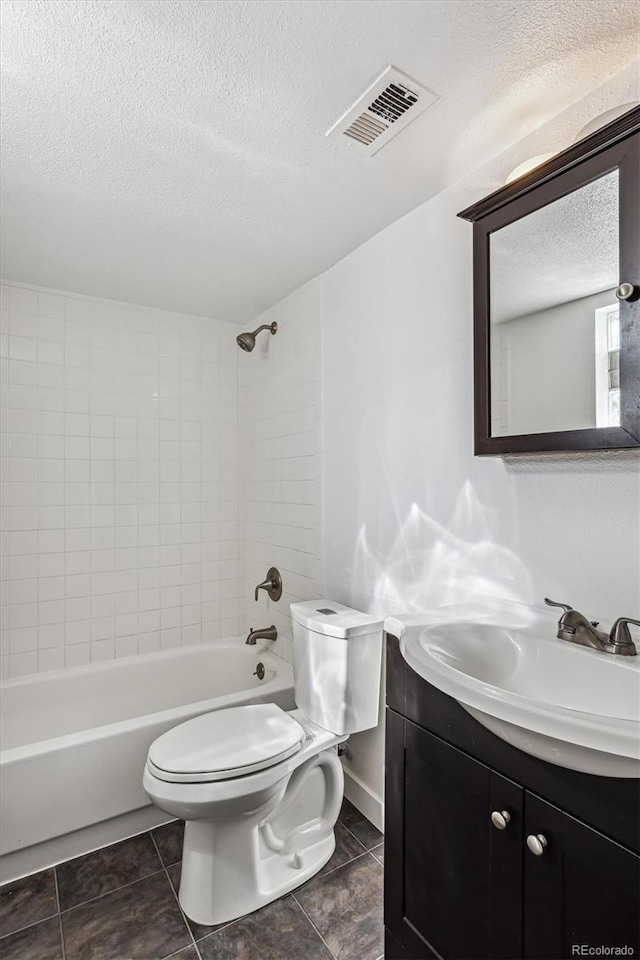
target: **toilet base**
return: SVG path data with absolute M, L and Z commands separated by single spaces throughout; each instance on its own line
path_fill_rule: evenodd
M 256 910 L 295 889 L 319 871 L 333 854 L 335 847 L 334 829 L 343 796 L 343 772 L 334 748 L 312 757 L 295 770 L 268 810 L 262 809 L 236 819 L 224 820 L 217 819 L 187 820 L 185 830 L 179 901 L 186 915 L 195 922 L 205 925 L 216 925 L 234 920 Z M 320 794 L 323 802 L 318 810 Z
M 258 909 L 279 898 L 298 887 L 318 872 L 331 857 L 335 849 L 335 837 L 333 832 L 300 855 L 284 857 L 276 853 L 260 864 L 260 878 L 252 877 L 259 883 L 248 883 L 247 865 L 222 864 L 218 858 L 213 873 L 209 864 L 204 863 L 202 858 L 195 857 L 191 859 L 188 854 L 183 859 L 179 898 L 180 905 L 188 918 L 201 925 L 217 925 L 237 919 Z M 234 875 L 231 879 L 241 879 L 240 887 L 235 883 L 227 884 L 230 873 Z M 241 868 L 245 872 L 240 876 Z

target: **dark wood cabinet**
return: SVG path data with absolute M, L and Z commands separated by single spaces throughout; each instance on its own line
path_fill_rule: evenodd
M 416 879 L 405 889 L 405 915 L 437 955 L 509 960 L 520 953 L 520 899 L 513 893 L 521 872 L 521 849 L 516 836 L 522 833 L 522 789 L 485 766 L 413 724 L 405 720 L 405 844 L 404 859 L 406 875 Z M 498 830 L 492 826 L 490 816 L 494 798 L 498 810 L 509 810 L 510 821 L 506 830 Z M 505 919 L 496 924 L 493 920 L 502 915 Z
M 526 850 L 524 877 L 524 957 L 528 960 L 547 960 L 575 956 L 574 949 L 582 944 L 608 948 L 633 947 L 629 956 L 637 957 L 640 947 L 640 860 L 635 854 L 536 796 L 525 793 L 525 834 L 532 835 L 542 834 L 548 842 L 542 855 L 535 856 Z
M 512 776 L 508 754 L 498 769 L 484 761 L 483 751 L 469 735 L 467 721 L 478 726 L 466 713 L 460 723 L 445 721 L 443 731 L 430 731 L 409 716 L 416 689 L 432 700 L 444 696 L 411 672 L 405 676 L 396 640 L 389 638 L 387 733 L 387 778 L 385 846 L 385 890 L 386 960 L 437 958 L 444 960 L 558 960 L 578 956 L 580 947 L 630 947 L 629 957 L 640 955 L 640 858 L 637 853 L 562 809 L 563 795 L 542 798 L 528 787 L 536 783 L 528 772 L 522 783 Z M 637 787 L 633 781 L 610 781 L 613 800 L 618 789 L 619 805 L 607 812 L 613 822 L 625 810 L 632 824 Z M 540 856 L 526 846 L 528 836 L 542 836 Z M 501 830 L 492 823 L 492 812 L 502 815 L 507 825 Z M 635 834 L 628 834 L 629 845 L 635 844 Z M 586 782 L 603 780 L 584 775 Z

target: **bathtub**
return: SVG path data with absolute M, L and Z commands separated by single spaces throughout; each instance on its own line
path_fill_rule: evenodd
M 170 818 L 151 805 L 142 788 L 142 773 L 149 745 L 155 738 L 178 723 L 208 711 L 245 703 L 274 702 L 287 711 L 295 706 L 291 665 L 266 651 L 235 640 L 196 646 L 5 681 L 0 688 L 0 812 L 0 881 L 5 882 L 158 825 Z M 253 674 L 259 661 L 266 667 L 263 680 Z

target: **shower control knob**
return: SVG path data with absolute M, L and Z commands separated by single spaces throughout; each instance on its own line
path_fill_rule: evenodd
M 623 282 L 616 288 L 616 297 L 622 301 L 629 301 L 635 298 L 637 288 L 633 283 L 627 282 Z
M 494 827 L 499 830 L 505 830 L 511 819 L 509 812 L 505 810 L 501 811 L 491 811 L 491 821 Z
M 273 601 L 278 601 L 281 597 L 283 588 L 281 575 L 277 568 L 270 567 L 267 573 L 266 579 L 255 587 L 255 600 L 258 601 L 259 590 L 264 590 Z
M 526 837 L 526 842 L 527 846 L 531 853 L 537 856 L 541 856 L 543 854 L 548 842 L 544 835 L 540 834 L 534 835 L 532 834 Z

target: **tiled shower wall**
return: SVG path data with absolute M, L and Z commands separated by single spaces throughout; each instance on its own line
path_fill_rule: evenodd
M 11 677 L 238 635 L 238 544 L 237 353 L 233 327 L 226 323 L 10 284 L 2 286 L 2 544 L 2 670 Z
M 261 332 L 252 354 L 240 353 L 239 369 L 240 499 L 240 611 L 244 629 L 276 625 L 279 635 L 273 651 L 291 660 L 291 628 L 289 602 L 317 598 L 321 591 L 320 532 L 321 478 L 321 279 L 316 279 L 255 320 L 255 325 L 278 323 L 277 335 Z M 277 566 L 283 577 L 283 597 L 274 604 L 262 590 L 258 603 L 254 602 L 254 587 L 264 579 L 270 566 Z

